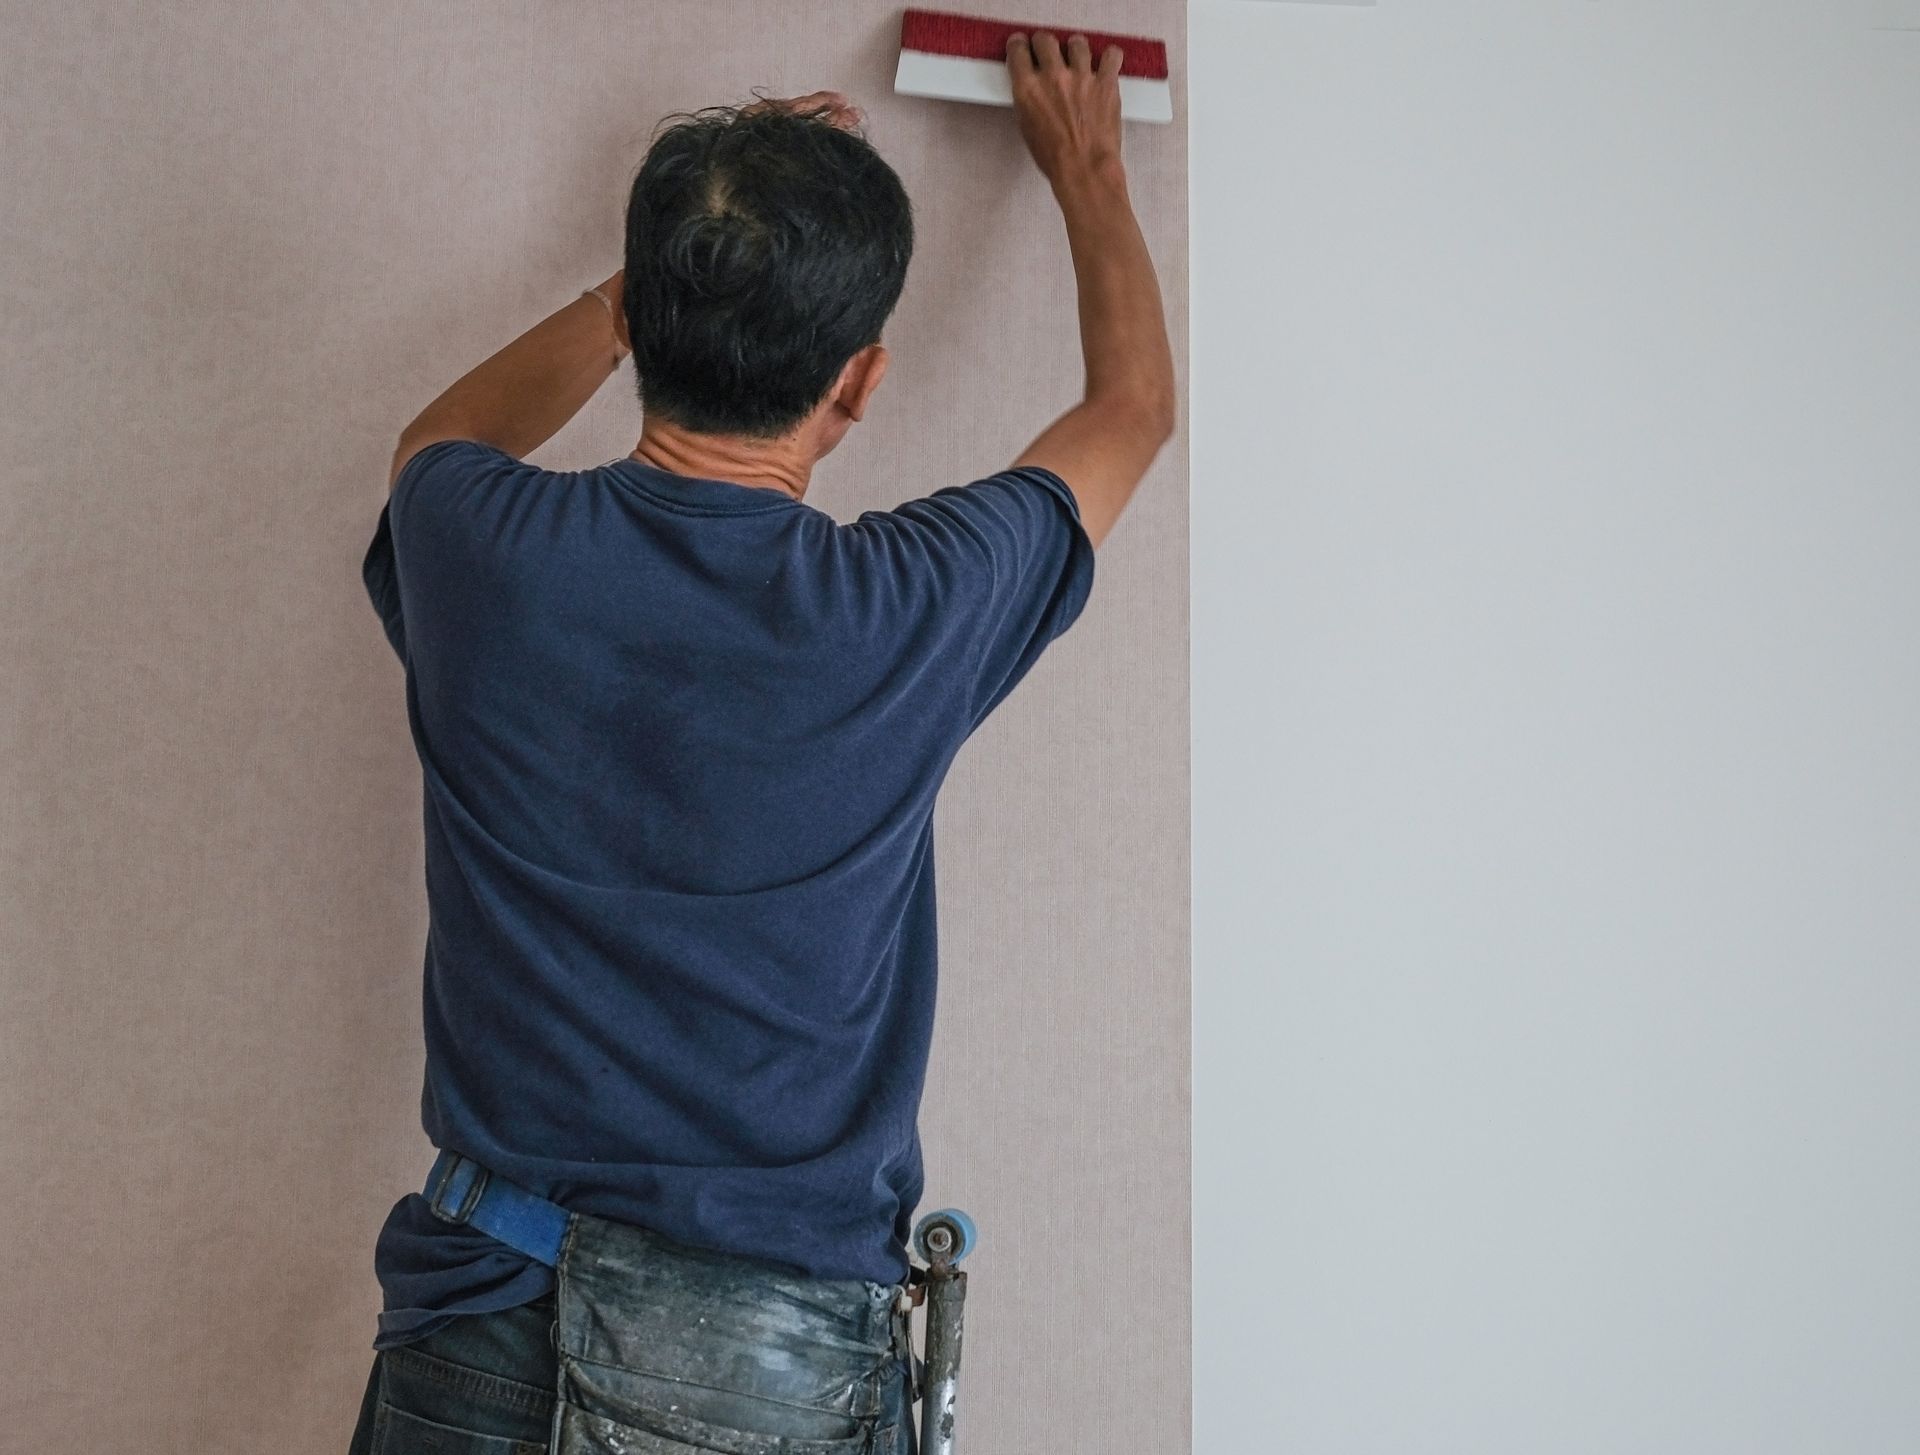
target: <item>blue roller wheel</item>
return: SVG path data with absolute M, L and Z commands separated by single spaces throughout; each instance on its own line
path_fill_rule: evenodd
M 956 1265 L 978 1245 L 978 1234 L 974 1223 L 968 1214 L 958 1208 L 946 1208 L 924 1215 L 917 1224 L 913 1236 L 913 1248 L 928 1265 L 941 1261 Z

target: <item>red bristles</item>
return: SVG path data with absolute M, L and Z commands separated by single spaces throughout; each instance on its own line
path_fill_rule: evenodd
M 1016 32 L 1031 35 L 1043 31 L 1054 33 L 1064 48 L 1069 35 L 1083 34 L 1089 43 L 1096 68 L 1103 51 L 1109 46 L 1119 46 L 1123 54 L 1120 72 L 1123 76 L 1165 81 L 1169 74 L 1166 47 L 1162 40 L 1137 36 L 1117 35 L 1049 24 L 1024 25 L 938 11 L 907 9 L 902 21 L 901 49 L 971 59 L 1004 61 L 1008 38 Z

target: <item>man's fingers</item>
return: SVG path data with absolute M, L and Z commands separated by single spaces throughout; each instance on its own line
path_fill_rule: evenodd
M 1091 53 L 1090 44 L 1084 35 L 1076 34 L 1069 37 L 1066 52 L 1069 66 L 1076 71 L 1087 72 L 1091 71 Z
M 798 113 L 816 113 L 825 110 L 831 123 L 844 128 L 850 124 L 849 115 L 852 110 L 851 104 L 843 93 L 824 89 L 795 99 L 788 103 L 788 109 Z
M 1098 75 L 1103 81 L 1117 78 L 1123 61 L 1123 49 L 1116 45 L 1109 45 L 1103 50 L 1098 69 Z
M 1059 66 L 1063 63 L 1060 46 L 1057 37 L 1050 32 L 1043 31 L 1033 35 L 1030 43 L 1038 68 L 1043 69 Z
M 1015 32 L 1008 37 L 1006 54 L 1010 71 L 1017 78 L 1031 76 L 1035 69 L 1034 58 L 1027 36 L 1023 33 Z
M 776 109 L 798 114 L 808 114 L 825 111 L 831 123 L 842 129 L 851 129 L 858 126 L 864 118 L 862 111 L 843 93 L 836 90 L 821 90 L 801 96 L 789 98 L 763 98 L 743 108 L 742 114 L 751 114 Z

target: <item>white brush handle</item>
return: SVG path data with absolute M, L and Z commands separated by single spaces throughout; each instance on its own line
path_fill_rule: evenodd
M 1004 106 L 1012 106 L 1011 82 L 1004 62 L 951 56 L 908 50 L 901 53 L 894 89 L 900 95 Z M 1119 79 L 1122 118 L 1166 124 L 1174 118 L 1169 81 L 1122 75 Z

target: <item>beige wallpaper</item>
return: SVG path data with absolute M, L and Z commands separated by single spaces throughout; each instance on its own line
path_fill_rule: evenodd
M 890 89 L 899 7 L 874 3 L 208 3 L 150 7 L 6 0 L 0 48 L 0 438 L 5 464 L 0 966 L 0 1229 L 9 1263 L 0 1304 L 0 1448 L 314 1452 L 344 1450 L 372 1354 L 374 1232 L 432 1155 L 417 1124 L 424 903 L 419 794 L 399 675 L 358 577 L 399 428 L 459 372 L 617 266 L 626 182 L 661 114 L 702 104 L 834 87 L 851 93 L 915 199 L 921 235 L 876 409 L 818 475 L 810 500 L 843 519 L 1000 468 L 1078 389 L 1072 277 L 1058 220 L 1004 110 L 894 98 Z M 971 1277 L 961 1435 L 971 1453 L 1189 1448 L 1187 529 L 1184 429 L 1102 552 L 1088 611 L 960 755 L 938 810 L 943 992 L 923 1116 L 928 1208 L 965 1205 L 983 1230 Z M 1084 0 L 1052 18 L 1168 37 L 1180 120 L 1128 127 L 1130 169 L 1185 364 L 1186 216 L 1182 8 L 1159 0 Z M 625 370 L 536 460 L 577 468 L 630 450 L 639 422 Z

